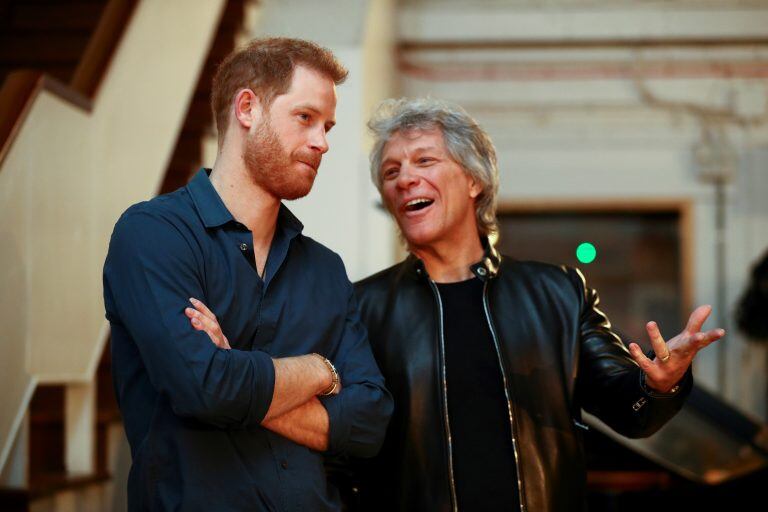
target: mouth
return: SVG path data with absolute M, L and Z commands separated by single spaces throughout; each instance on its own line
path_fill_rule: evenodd
M 298 162 L 308 167 L 314 171 L 314 173 L 317 173 L 317 170 L 319 165 L 315 165 L 312 163 L 311 163 L 304 161 L 299 160 Z
M 402 207 L 405 212 L 415 212 L 423 210 L 427 208 L 433 204 L 434 200 L 429 198 L 419 197 L 409 201 Z

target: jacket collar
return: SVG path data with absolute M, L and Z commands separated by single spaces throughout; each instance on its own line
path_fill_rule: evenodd
M 483 281 L 495 278 L 498 274 L 501 261 L 501 256 L 488 237 L 483 236 L 481 240 L 484 250 L 483 258 L 479 261 L 471 265 L 470 269 L 474 276 Z M 429 277 L 423 261 L 411 253 L 405 260 L 406 266 L 419 276 L 428 279 Z
M 480 261 L 472 265 L 470 268 L 474 275 L 483 281 L 495 278 L 498 274 L 501 261 L 501 256 L 488 237 L 482 237 L 481 239 L 484 249 L 484 256 Z

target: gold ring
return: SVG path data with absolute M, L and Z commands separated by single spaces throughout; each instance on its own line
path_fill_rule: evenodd
M 660 358 L 661 362 L 665 363 L 670 359 L 671 355 L 669 351 L 667 351 L 665 355 L 661 357 Z

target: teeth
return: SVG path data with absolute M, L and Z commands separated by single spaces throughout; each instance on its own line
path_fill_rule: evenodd
M 418 198 L 413 200 L 412 200 L 407 203 L 406 204 L 407 207 L 412 206 L 423 203 L 429 203 L 432 201 L 431 200 L 423 198 Z

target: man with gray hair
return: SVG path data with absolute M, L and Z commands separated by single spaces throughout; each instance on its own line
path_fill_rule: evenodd
M 385 101 L 369 124 L 376 139 L 371 157 L 371 175 L 386 207 L 397 223 L 410 254 L 405 260 L 356 284 L 356 291 L 375 355 L 396 403 L 380 456 L 361 473 L 362 510 L 574 510 L 584 501 L 585 466 L 580 434 L 582 408 L 596 415 L 618 432 L 629 437 L 649 436 L 679 411 L 692 385 L 691 362 L 697 351 L 725 334 L 722 329 L 700 332 L 712 308 L 703 305 L 694 311 L 684 331 L 665 343 L 654 321 L 646 327 L 655 353 L 646 356 L 635 342 L 625 347 L 598 306 L 598 297 L 578 270 L 500 256 L 491 243 L 498 230 L 495 213 L 498 178 L 496 154 L 490 138 L 461 107 L 431 99 Z

